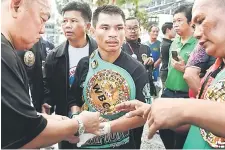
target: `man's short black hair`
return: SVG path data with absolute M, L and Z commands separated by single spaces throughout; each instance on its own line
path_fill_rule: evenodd
M 117 7 L 119 6 L 111 5 L 104 5 L 99 7 L 94 11 L 92 21 L 93 27 L 96 27 L 97 21 L 98 23 L 99 14 L 102 13 L 110 15 L 121 15 L 122 18 L 125 23 L 125 15 L 121 8 Z
M 73 1 L 69 2 L 63 7 L 61 13 L 62 11 L 62 14 L 63 16 L 66 11 L 77 11 L 81 12 L 81 14 L 83 18 L 86 22 L 91 22 L 92 14 L 91 8 L 90 8 L 89 4 L 85 2 L 84 2 Z
M 184 4 L 186 5 L 182 5 L 175 10 L 174 15 L 180 13 L 184 13 L 185 17 L 187 18 L 187 22 L 190 23 L 192 19 L 192 10 L 193 4 Z
M 151 32 L 152 28 L 155 27 L 159 29 L 159 28 L 156 24 L 152 24 L 149 28 L 148 31 Z
M 173 23 L 171 22 L 167 22 L 163 24 L 161 29 L 163 34 L 166 34 L 166 30 L 169 29 L 171 30 L 173 27 Z
M 134 17 L 129 17 L 125 19 L 127 20 L 125 21 L 132 20 L 137 20 L 140 25 L 140 22 L 138 18 Z

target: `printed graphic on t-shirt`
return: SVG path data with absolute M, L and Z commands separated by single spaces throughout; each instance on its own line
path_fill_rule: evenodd
M 73 66 L 75 67 L 70 68 L 69 73 L 69 80 L 70 88 L 73 83 L 75 78 L 74 76 L 76 69 L 77 66 Z
M 83 148 L 112 148 L 119 147 L 119 146 L 127 144 L 129 141 L 129 131 L 125 131 L 127 132 L 122 132 L 112 133 L 100 136 L 95 137 L 87 141 L 82 147 Z

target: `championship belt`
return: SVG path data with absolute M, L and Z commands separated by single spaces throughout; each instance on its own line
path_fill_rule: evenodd
M 204 96 L 204 99 L 214 101 L 216 101 L 220 103 L 224 103 L 225 101 L 225 94 L 224 96 L 225 90 L 225 69 L 222 70 L 217 76 L 212 83 L 212 84 L 215 83 L 218 85 L 216 86 L 209 86 L 209 87 L 206 92 Z M 216 148 L 220 148 L 224 149 L 225 147 L 225 138 L 216 136 L 212 133 L 204 129 L 200 128 L 200 132 L 203 138 L 211 147 Z M 218 81 L 217 79 L 218 77 Z M 217 117 L 216 115 L 215 117 Z M 218 119 L 220 119 L 219 117 Z
M 84 83 L 83 93 L 83 97 L 90 111 L 96 112 L 100 112 L 101 116 L 106 119 L 111 120 L 117 119 L 125 114 L 124 112 L 118 112 L 115 110 L 115 106 L 123 102 L 135 99 L 136 95 L 136 88 L 133 80 L 131 76 L 127 71 L 122 68 L 111 63 L 105 61 L 101 59 L 99 55 L 97 50 L 96 50 L 91 54 L 89 62 L 89 70 L 86 79 Z

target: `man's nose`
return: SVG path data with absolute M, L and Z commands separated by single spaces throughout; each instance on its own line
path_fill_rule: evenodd
M 66 28 L 71 28 L 71 22 L 69 20 L 65 25 Z
M 41 27 L 40 34 L 44 34 L 45 32 L 45 25 L 44 25 Z
M 109 36 L 112 37 L 117 37 L 117 31 L 116 30 L 112 28 L 112 29 L 109 30 Z

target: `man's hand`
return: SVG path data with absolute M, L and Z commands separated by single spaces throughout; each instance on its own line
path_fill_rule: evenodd
M 140 116 L 146 118 L 144 115 L 145 114 L 149 111 L 150 111 L 150 105 L 142 102 L 138 100 L 134 100 L 130 101 L 124 102 L 115 106 L 116 110 L 121 111 L 129 112 L 125 115 L 128 117 Z
M 42 113 L 49 114 L 50 114 L 50 112 L 51 106 L 49 104 L 45 103 L 42 105 Z
M 154 61 L 152 57 L 149 57 L 144 60 L 144 65 L 150 65 L 154 63 Z
M 158 68 L 161 63 L 161 62 L 162 61 L 160 57 L 154 64 L 154 68 Z
M 180 61 L 177 61 L 173 59 L 172 58 L 171 63 L 172 67 L 181 72 L 184 72 L 185 70 L 185 62 L 182 58 L 178 56 L 179 60 Z
M 152 138 L 156 131 L 160 129 L 171 129 L 176 128 L 184 124 L 186 124 L 183 115 L 185 107 L 184 102 L 185 104 L 185 100 L 177 99 L 179 100 L 174 100 L 163 98 L 165 99 L 158 99 L 153 102 L 151 106 L 151 110 L 148 114 L 147 120 L 147 124 L 149 127 L 149 131 L 148 138 Z
M 98 112 L 92 112 L 84 111 L 77 116 L 78 117 L 82 120 L 82 121 L 84 125 L 85 129 L 86 134 L 87 133 L 90 133 L 98 135 L 100 135 L 99 129 L 100 127 L 100 113 Z

